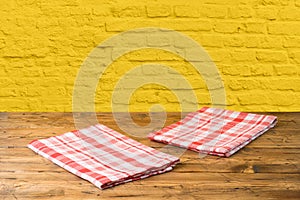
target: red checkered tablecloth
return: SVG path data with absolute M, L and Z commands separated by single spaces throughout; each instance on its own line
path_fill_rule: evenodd
M 158 131 L 148 134 L 149 139 L 160 142 L 193 150 L 202 153 L 228 157 L 230 156 L 275 125 L 278 117 L 269 115 L 263 115 L 241 112 L 227 110 L 216 108 L 203 107 L 203 108 L 195 112 L 190 113 L 183 119 Z
M 28 146 L 32 150 L 70 172 L 84 179 L 89 181 L 98 187 L 103 189 L 123 183 L 148 177 L 156 174 L 160 174 L 171 170 L 179 161 L 179 159 L 171 155 L 166 154 L 144 145 L 117 132 L 103 125 L 98 124 L 87 128 L 66 133 L 62 135 L 39 140 L 32 141 Z

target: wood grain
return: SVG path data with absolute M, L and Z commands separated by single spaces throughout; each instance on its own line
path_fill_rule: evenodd
M 137 199 L 234 199 L 300 199 L 300 113 L 270 113 L 277 116 L 279 121 L 276 127 L 266 133 L 229 158 L 222 158 L 214 156 L 203 156 L 191 151 L 185 151 L 181 157 L 181 161 L 172 172 L 125 184 L 106 190 L 100 190 L 88 182 L 68 172 L 36 154 L 25 146 L 32 140 L 39 138 L 45 138 L 56 135 L 75 129 L 73 113 L 0 113 L 0 199 Z M 160 149 L 166 145 L 150 141 L 144 137 L 131 137 L 129 126 L 126 133 L 118 127 L 111 113 L 97 113 L 98 121 L 135 139 L 149 146 Z M 132 113 L 131 117 L 138 125 L 146 125 L 151 121 L 148 113 Z M 165 126 L 177 121 L 182 117 L 179 113 L 168 113 Z M 88 124 L 92 113 L 74 113 L 83 117 L 82 125 Z M 124 124 L 131 124 L 131 119 L 124 118 Z M 170 153 L 175 150 L 171 148 Z M 118 116 L 122 118 L 122 113 Z

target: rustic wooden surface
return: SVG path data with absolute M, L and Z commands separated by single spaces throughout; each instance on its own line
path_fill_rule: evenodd
M 222 158 L 214 156 L 206 156 L 201 159 L 196 152 L 186 151 L 181 157 L 181 162 L 171 172 L 141 180 L 128 183 L 104 190 L 100 190 L 90 183 L 77 177 L 31 151 L 26 146 L 32 139 L 43 138 L 60 134 L 75 129 L 72 113 L 0 113 L 0 199 L 106 199 L 218 199 L 300 199 L 300 113 L 272 113 L 279 118 L 278 125 L 248 145 L 230 158 Z M 108 113 L 97 113 L 99 122 L 121 132 L 113 119 L 112 115 Z M 139 124 L 146 124 L 150 121 L 146 113 L 133 113 L 132 117 Z M 145 138 L 134 138 L 142 143 L 155 148 L 162 148 L 163 144 L 150 141 Z M 169 113 L 165 126 L 180 119 L 180 113 Z M 84 113 L 86 121 L 82 123 L 88 123 L 90 113 Z

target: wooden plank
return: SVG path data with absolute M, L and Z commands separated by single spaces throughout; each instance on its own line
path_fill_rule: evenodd
M 37 138 L 44 138 L 64 133 L 75 128 L 74 124 L 73 113 L 0 113 L 0 199 L 136 199 L 221 199 L 299 199 L 300 195 L 300 137 L 300 113 L 270 113 L 277 116 L 279 121 L 276 127 L 270 130 L 230 158 L 221 158 L 214 156 L 207 156 L 203 157 L 193 151 L 186 151 L 181 157 L 181 161 L 172 172 L 125 184 L 106 190 L 102 191 L 91 184 L 68 172 L 24 147 L 28 142 Z M 99 122 L 121 132 L 111 113 L 97 113 Z M 147 125 L 150 121 L 149 115 L 145 113 L 132 113 L 135 122 L 141 125 Z M 146 138 L 133 138 L 149 146 L 159 149 L 166 145 L 150 141 Z M 178 121 L 181 117 L 179 113 L 169 113 L 165 126 Z M 84 118 L 81 124 L 88 124 L 92 113 L 74 113 Z M 130 123 L 129 119 L 121 119 L 126 123 Z
M 195 185 L 199 188 L 194 188 L 193 186 L 171 185 L 170 186 L 136 185 L 129 183 L 126 185 L 133 185 L 129 187 L 119 186 L 115 187 L 118 189 L 111 189 L 103 191 L 99 191 L 91 188 L 66 186 L 65 187 L 54 185 L 39 185 L 27 184 L 26 188 L 22 185 L 18 185 L 18 191 L 16 192 L 8 189 L 7 196 L 13 194 L 16 198 L 25 199 L 78 199 L 166 199 L 201 199 L 219 199 L 220 197 L 223 199 L 230 199 L 234 198 L 239 199 L 281 199 L 298 199 L 299 195 L 299 192 L 292 189 L 285 189 L 272 190 L 272 187 L 268 187 L 263 192 L 257 187 L 241 186 L 233 188 L 234 187 L 223 187 L 216 190 L 212 187 L 209 189 L 200 185 Z M 119 189 L 122 187 L 125 189 Z
M 269 197 L 287 197 L 283 194 L 288 192 L 292 193 L 291 197 L 296 197 L 299 193 L 299 183 L 300 177 L 293 175 L 284 175 L 276 174 L 271 177 L 266 174 L 237 174 L 183 173 L 173 173 L 171 177 L 169 173 L 121 185 L 111 189 L 101 191 L 91 185 L 85 181 L 76 180 L 66 173 L 57 177 L 57 174 L 33 173 L 25 175 L 20 174 L 20 176 L 9 172 L 2 180 L 2 184 L 13 187 L 12 189 L 15 196 L 28 197 L 42 197 L 47 195 L 60 196 L 64 196 L 71 195 L 78 198 L 82 197 L 82 191 L 92 194 L 99 194 L 101 198 L 126 197 L 145 197 L 151 198 L 153 195 L 163 197 L 166 195 L 170 197 L 182 198 L 182 194 L 188 194 L 187 196 L 197 199 L 205 195 L 214 196 L 213 193 L 216 192 L 217 196 L 224 196 L 228 191 L 232 198 L 235 192 L 239 192 L 241 196 L 248 194 L 250 197 L 252 192 L 257 197 L 264 197 L 266 192 Z M 276 181 L 276 187 L 273 186 Z
M 180 157 L 181 163 L 174 170 L 178 172 L 207 172 L 216 173 L 220 172 L 225 173 L 285 173 L 295 174 L 300 173 L 300 162 L 299 164 L 300 156 L 300 149 L 263 149 L 265 150 L 252 149 L 247 147 L 237 154 L 229 158 L 221 158 L 214 156 L 209 156 L 201 157 L 196 153 L 191 151 L 187 151 Z M 26 148 L 20 149 L 4 149 L 0 150 L 0 172 L 11 171 L 17 171 L 21 170 L 26 171 L 62 171 L 59 167 L 53 164 L 49 161 L 45 159 Z
M 198 184 L 207 185 L 214 184 L 218 185 L 218 182 L 224 183 L 224 182 L 228 183 L 228 186 L 238 186 L 238 184 L 245 185 L 254 186 L 269 185 L 273 185 L 274 182 L 278 181 L 278 184 L 282 184 L 281 186 L 285 186 L 284 184 L 289 183 L 294 186 L 295 189 L 300 189 L 300 174 L 273 174 L 270 176 L 266 173 L 246 174 L 248 173 L 208 173 L 210 172 L 201 173 L 185 172 L 187 173 L 175 172 L 153 176 L 150 178 L 139 180 L 138 181 L 139 184 L 147 185 L 151 184 L 156 185 L 162 185 L 185 184 Z M 42 183 L 49 183 L 57 181 L 78 182 L 82 182 L 82 179 L 68 172 L 46 172 L 48 173 L 40 172 L 27 172 L 26 174 L 21 171 L 17 172 L 11 172 L 1 173 L 2 180 L 14 180 L 18 179 L 19 182 L 25 181 L 23 182 L 29 181 L 33 183 L 39 181 Z
M 47 129 L 35 129 L 1 130 L 0 133 L 0 148 L 17 147 L 24 147 L 31 141 L 35 139 L 40 139 L 62 134 L 71 130 L 67 128 L 49 128 Z M 278 131 L 274 130 L 270 130 L 265 133 L 254 141 L 247 145 L 253 148 L 269 148 L 273 149 L 280 148 L 298 148 L 300 143 L 300 131 L 296 130 L 286 130 Z M 161 147 L 166 145 L 151 141 L 144 136 L 143 138 L 134 137 L 130 135 L 124 134 L 148 146 L 157 147 Z
M 73 114 L 71 113 L 14 113 L 9 113 L 7 118 L 0 119 L 0 129 L 21 128 L 48 128 L 68 126 L 73 126 L 74 124 Z M 277 127 L 274 128 L 277 130 L 292 130 L 297 129 L 300 125 L 300 113 L 270 113 L 279 117 Z M 97 113 L 98 120 L 100 123 L 107 124 L 114 126 L 116 125 L 113 115 L 110 113 Z M 141 125 L 147 125 L 150 121 L 149 115 L 146 113 L 132 113 L 132 118 L 133 116 L 135 122 Z M 165 125 L 166 126 L 177 121 L 181 118 L 181 113 L 168 113 L 167 118 Z M 82 124 L 90 125 L 89 121 L 91 116 L 91 113 L 81 113 L 85 117 L 79 118 L 82 120 Z M 122 113 L 118 115 L 124 123 L 131 122 L 131 119 L 122 118 Z M 160 118 L 154 117 L 161 115 L 158 113 L 154 113 L 152 118 L 160 121 Z M 187 114 L 184 112 L 183 116 Z

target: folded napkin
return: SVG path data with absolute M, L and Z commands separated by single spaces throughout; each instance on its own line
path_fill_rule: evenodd
M 117 132 L 103 125 L 98 124 L 87 128 L 66 133 L 62 135 L 51 137 L 47 139 L 35 140 L 27 145 L 30 149 L 70 172 L 84 179 L 89 181 L 101 189 L 103 189 L 127 182 L 144 178 L 169 171 L 179 162 L 179 159 L 171 155 L 166 154 L 144 145 Z
M 203 108 L 195 112 L 189 113 L 184 119 L 153 133 L 148 134 L 149 139 L 160 142 L 193 150 L 201 153 L 222 156 L 228 157 L 230 156 L 275 125 L 278 117 L 269 115 L 261 115 L 227 110 L 216 108 L 203 107 Z

